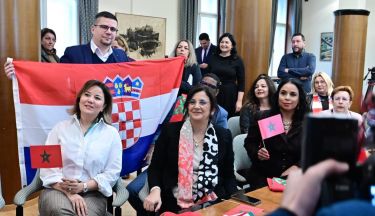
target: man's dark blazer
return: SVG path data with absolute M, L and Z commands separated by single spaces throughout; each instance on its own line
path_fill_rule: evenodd
M 67 47 L 63 55 L 60 60 L 61 63 L 69 63 L 92 64 L 93 62 L 93 58 L 92 60 L 93 53 L 90 46 L 90 42 L 88 44 L 69 47 Z M 122 62 L 129 62 L 129 58 L 128 57 L 123 50 L 119 49 L 113 49 L 113 55 L 115 63 Z
M 166 211 L 166 210 L 175 212 L 180 209 L 177 205 L 177 201 L 173 195 L 172 189 L 177 186 L 178 178 L 178 156 L 180 132 L 183 122 L 178 122 L 176 123 L 169 123 L 163 128 L 159 137 L 156 143 L 151 163 L 148 169 L 148 179 L 149 187 L 159 186 L 161 189 L 161 195 L 162 201 L 161 212 Z M 217 163 L 219 172 L 218 175 L 218 183 L 214 189 L 215 194 L 220 198 L 224 198 L 232 194 L 236 191 L 236 185 L 234 173 L 234 157 L 231 134 L 229 130 L 219 127 L 214 126 L 218 142 L 218 161 Z
M 197 58 L 197 61 L 199 65 L 203 63 L 208 63 L 209 60 L 211 56 L 215 53 L 216 53 L 217 48 L 218 47 L 212 44 L 211 44 L 210 48 L 202 62 L 202 47 L 199 47 L 195 49 L 195 53 Z M 207 70 L 201 68 L 201 70 L 202 76 L 207 73 Z

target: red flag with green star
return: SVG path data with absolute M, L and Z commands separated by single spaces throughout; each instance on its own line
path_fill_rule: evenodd
M 38 145 L 40 146 L 31 145 L 30 147 L 31 167 L 34 168 L 55 168 L 62 167 L 61 145 Z
M 284 129 L 282 121 L 281 116 L 282 115 L 278 114 L 258 121 L 258 123 L 261 134 L 263 140 L 280 134 L 285 132 Z

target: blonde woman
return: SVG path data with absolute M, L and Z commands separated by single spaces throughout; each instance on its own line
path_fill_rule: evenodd
M 307 100 L 309 105 L 310 110 L 314 113 L 318 113 L 324 110 L 332 109 L 333 108 L 332 101 L 330 97 L 333 90 L 334 85 L 329 75 L 324 72 L 317 72 L 313 74 L 313 75 L 311 83 L 311 93 L 307 96 Z
M 179 94 L 187 94 L 192 87 L 200 82 L 202 78 L 201 72 L 199 66 L 197 62 L 194 48 L 192 44 L 189 40 L 183 39 L 176 43 L 175 47 L 173 51 L 170 56 L 173 57 L 181 56 L 185 58 L 185 62 L 183 74 Z M 190 78 L 191 75 L 192 79 L 192 82 L 188 82 Z

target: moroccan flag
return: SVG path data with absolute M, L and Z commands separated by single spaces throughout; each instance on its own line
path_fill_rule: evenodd
M 177 98 L 176 104 L 174 108 L 172 116 L 169 122 L 179 122 L 183 120 L 184 114 L 184 106 L 186 99 L 187 95 L 185 94 L 183 94 Z
M 32 145 L 31 147 L 30 145 L 31 166 L 33 168 L 53 168 L 62 167 L 61 145 L 41 145 L 35 146 L 37 145 Z
M 286 186 L 286 180 L 279 178 L 274 177 L 271 179 L 272 178 L 267 178 L 267 180 L 268 186 L 271 191 L 280 192 L 284 191 Z
M 155 136 L 155 132 L 161 125 L 175 103 L 182 77 L 184 65 L 183 57 L 158 60 L 139 61 L 124 63 L 102 64 L 77 64 L 49 63 L 14 61 L 16 73 L 13 79 L 13 95 L 15 108 L 21 179 L 22 186 L 30 183 L 35 175 L 36 170 L 31 167 L 30 159 L 31 157 L 29 147 L 36 143 L 40 144 L 45 143 L 49 131 L 59 122 L 71 118 L 67 112 L 74 104 L 76 95 L 86 81 L 93 79 L 102 81 L 109 89 L 113 97 L 112 112 L 112 124 L 119 132 L 123 144 L 122 175 L 135 171 L 142 167 L 145 163 L 144 159 Z
M 263 140 L 280 134 L 285 132 L 284 129 L 282 121 L 281 116 L 282 115 L 278 114 L 258 121 L 258 123 L 261 134 Z

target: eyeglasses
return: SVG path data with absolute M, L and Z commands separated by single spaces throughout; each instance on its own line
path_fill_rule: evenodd
M 200 84 L 207 86 L 213 89 L 218 89 L 218 86 L 208 83 L 204 81 L 200 81 Z
M 117 28 L 108 26 L 109 25 L 93 25 L 97 27 L 98 26 L 102 29 L 106 31 L 108 31 L 109 28 L 111 32 L 116 32 L 119 30 Z
M 194 106 L 197 102 L 200 106 L 204 106 L 210 103 L 210 102 L 203 100 L 195 101 L 197 100 L 191 99 L 192 100 L 188 101 L 188 104 Z

